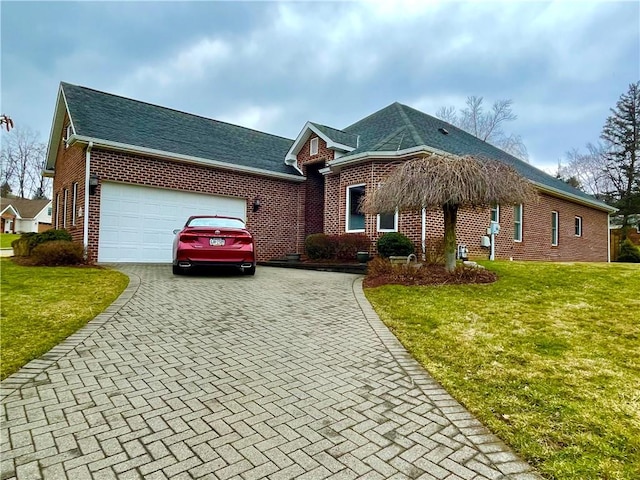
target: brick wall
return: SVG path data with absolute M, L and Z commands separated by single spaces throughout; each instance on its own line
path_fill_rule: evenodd
M 325 167 L 327 161 L 333 159 L 334 154 L 333 150 L 328 149 L 324 140 L 313 133 L 303 145 L 297 155 L 298 168 L 300 168 L 307 179 L 305 191 L 306 196 L 305 211 L 305 236 L 315 233 L 320 233 L 324 231 L 325 197 L 325 178 L 318 170 Z M 318 150 L 317 154 L 311 155 L 310 146 L 311 141 L 317 138 L 318 142 Z
M 91 172 L 97 174 L 102 182 L 118 182 L 185 191 L 229 196 L 243 198 L 247 203 L 247 227 L 255 235 L 258 260 L 267 260 L 290 252 L 301 251 L 304 239 L 304 211 L 305 187 L 303 183 L 217 169 L 208 167 L 93 148 L 91 155 Z M 54 224 L 55 220 L 55 195 L 60 193 L 62 206 L 62 191 L 75 181 L 84 183 L 84 170 L 85 148 L 77 145 L 59 152 L 56 164 L 56 175 L 54 181 Z M 97 259 L 99 237 L 100 185 L 95 194 L 90 196 L 89 221 L 89 250 L 93 259 Z M 82 224 L 74 228 L 68 228 L 75 240 L 82 241 Z M 260 198 L 261 206 L 255 214 L 251 207 L 255 198 Z M 79 196 L 84 199 L 83 187 Z M 84 206 L 84 200 L 78 204 Z
M 83 243 L 83 234 L 85 199 L 85 147 L 76 144 L 66 149 L 63 139 L 69 120 L 66 115 L 57 154 L 56 171 L 53 183 L 52 216 L 52 227 L 64 228 L 66 218 L 66 229 L 71 235 L 74 241 Z M 73 185 L 77 181 L 76 216 L 75 226 L 73 222 Z M 66 210 L 64 206 L 64 194 L 66 190 L 68 200 Z M 57 194 L 59 198 L 59 210 L 57 206 Z
M 582 261 L 607 261 L 608 214 L 606 213 L 540 192 L 538 201 L 524 206 L 522 222 L 522 242 L 514 242 L 513 206 L 500 207 L 500 219 L 501 231 L 496 237 L 496 258 L 521 260 Z M 346 201 L 346 190 L 348 185 L 365 184 L 367 189 L 377 186 L 397 163 L 373 161 L 367 163 L 345 167 L 338 173 L 326 177 L 328 197 L 325 201 L 325 233 L 345 233 Z M 480 246 L 480 241 L 490 223 L 490 208 L 465 208 L 458 211 L 457 230 L 457 244 L 467 244 L 471 258 L 489 258 L 489 249 Z M 442 211 L 436 210 L 426 212 L 426 248 L 436 249 L 441 247 L 444 228 Z M 398 224 L 399 231 L 409 237 L 420 252 L 422 230 L 421 213 L 401 213 Z M 374 242 L 382 234 L 377 232 L 376 215 L 366 215 L 365 232 Z M 551 245 L 551 211 L 557 211 L 559 215 L 559 239 L 557 247 Z M 575 236 L 575 216 L 582 217 L 582 236 Z M 371 252 L 376 252 L 374 244 Z M 335 207 L 339 210 L 336 216 Z

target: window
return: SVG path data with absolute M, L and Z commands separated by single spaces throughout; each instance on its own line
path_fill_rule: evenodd
M 77 183 L 73 183 L 72 198 L 72 223 L 71 221 L 72 226 L 75 226 L 76 224 L 77 201 L 78 189 L 78 183 L 76 182 Z
M 62 222 L 62 227 L 65 228 L 67 227 L 67 215 L 68 195 L 68 189 L 64 189 L 63 205 Z
M 318 137 L 314 137 L 316 138 L 311 139 L 310 144 L 310 155 L 317 155 L 318 153 Z
M 559 216 L 558 212 L 554 211 L 552 211 L 551 216 L 552 222 L 551 231 L 552 235 L 551 242 L 552 246 L 557 246 L 558 244 L 558 234 L 559 220 Z
M 47 211 L 47 215 L 50 216 L 52 215 L 52 206 L 49 206 Z
M 360 185 L 355 185 L 347 187 L 346 202 L 346 232 L 364 232 L 365 228 L 365 216 L 360 209 L 360 204 L 365 194 L 365 184 Z
M 68 141 L 73 132 L 72 133 L 72 128 L 71 124 L 69 124 L 66 126 L 64 139 L 65 143 L 65 148 L 69 147 L 68 146 Z
M 377 214 L 377 232 L 396 232 L 398 228 L 398 212 L 391 214 Z
M 497 205 L 492 206 L 491 209 L 490 219 L 492 222 L 496 222 L 499 223 L 499 205 L 495 204 Z
M 56 215 L 55 222 L 55 228 L 58 229 L 59 229 L 59 217 L 60 207 L 59 209 L 60 204 L 59 197 L 60 197 L 59 192 L 57 195 L 56 193 L 56 198 L 55 211 Z
M 580 237 L 582 236 L 582 217 L 578 216 L 576 216 L 575 219 L 575 236 Z
M 521 204 L 514 207 L 514 242 L 522 242 L 522 227 L 523 205 Z

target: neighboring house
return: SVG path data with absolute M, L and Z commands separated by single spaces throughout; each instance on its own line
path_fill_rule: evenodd
M 0 204 L 1 222 L 0 231 L 4 233 L 14 233 L 41 232 L 51 228 L 52 208 L 51 200 L 44 199 L 38 200 L 33 200 L 22 198 L 0 198 Z
M 54 226 L 67 229 L 76 240 L 84 243 L 92 258 L 100 262 L 171 262 L 172 230 L 181 227 L 190 214 L 214 214 L 238 216 L 246 220 L 249 229 L 255 234 L 259 261 L 302 251 L 306 235 L 321 232 L 332 234 L 358 232 L 367 234 L 374 243 L 383 232 L 400 231 L 410 237 L 418 248 L 431 249 L 441 241 L 443 226 L 441 211 L 388 215 L 364 215 L 358 211 L 358 203 L 367 190 L 376 187 L 397 163 L 424 153 L 474 154 L 494 158 L 514 166 L 538 188 L 539 200 L 536 204 L 460 211 L 458 222 L 458 243 L 468 246 L 471 257 L 487 257 L 488 247 L 480 245 L 492 218 L 503 226 L 496 238 L 497 258 L 575 261 L 608 261 L 608 215 L 615 209 L 449 124 L 396 102 L 341 130 L 308 122 L 294 141 L 250 129 L 61 82 L 48 149 L 45 174 L 54 178 Z

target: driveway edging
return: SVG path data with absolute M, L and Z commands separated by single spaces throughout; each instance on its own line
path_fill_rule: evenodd
M 363 277 L 359 277 L 353 280 L 353 294 L 365 318 L 382 343 L 394 359 L 407 374 L 415 386 L 431 399 L 436 407 L 445 418 L 464 435 L 469 439 L 469 445 L 486 455 L 491 455 L 495 466 L 508 478 L 518 480 L 541 480 L 542 478 L 530 465 L 518 456 L 500 439 L 454 398 L 414 359 L 397 338 L 379 317 L 364 294 L 363 285 Z
M 109 305 L 105 310 L 92 319 L 85 325 L 41 356 L 29 362 L 16 372 L 0 382 L 0 402 L 16 391 L 28 384 L 32 385 L 37 382 L 37 377 L 49 367 L 59 361 L 114 317 L 119 311 L 136 293 L 140 285 L 140 277 L 121 272 L 129 278 L 129 283 L 125 289 L 114 302 Z

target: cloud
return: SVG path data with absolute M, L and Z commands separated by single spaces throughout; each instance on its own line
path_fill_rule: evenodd
M 281 106 L 264 106 L 245 104 L 238 106 L 232 110 L 223 113 L 216 119 L 218 120 L 237 125 L 241 125 L 253 129 L 266 132 L 271 131 L 275 123 L 281 119 L 285 113 Z

